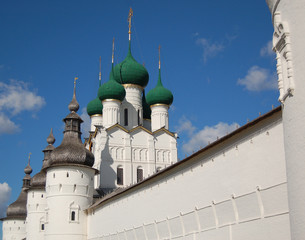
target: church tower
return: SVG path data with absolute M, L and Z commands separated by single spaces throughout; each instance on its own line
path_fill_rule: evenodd
M 130 9 L 128 18 L 129 24 L 129 44 L 128 53 L 125 59 L 114 67 L 114 78 L 118 83 L 123 85 L 125 89 L 126 93 L 125 99 L 123 100 L 121 110 L 121 125 L 128 130 L 130 130 L 140 125 L 143 125 L 143 118 L 142 95 L 143 90 L 148 83 L 149 77 L 148 73 L 145 67 L 137 62 L 132 55 L 131 50 L 131 19 L 133 15 L 132 9 Z
M 17 200 L 8 206 L 7 211 L 7 215 L 5 218 L 1 219 L 3 222 L 3 240 L 20 239 L 25 239 L 26 237 L 26 228 L 27 206 L 27 190 L 29 189 L 30 185 L 32 169 L 30 165 L 30 155 L 28 164 L 24 170 L 25 176 L 23 179 L 23 184 L 21 192 Z
M 44 154 L 44 158 L 42 168 L 40 172 L 33 176 L 27 196 L 27 216 L 26 220 L 27 224 L 26 228 L 27 236 L 26 234 L 27 239 L 44 239 L 45 227 L 45 209 L 47 208 L 46 193 L 45 189 L 46 181 L 46 169 L 49 165 L 50 155 L 54 149 L 53 145 L 55 141 L 53 134 L 52 129 L 47 139 L 47 143 L 48 143 L 47 147 L 43 150 Z
M 159 73 L 158 80 L 157 84 L 155 88 L 148 92 L 147 97 L 147 102 L 149 105 L 151 109 L 151 131 L 155 131 L 161 128 L 164 128 L 168 130 L 169 126 L 168 121 L 168 110 L 173 101 L 173 96 L 171 92 L 163 86 L 161 79 L 161 71 L 160 50 L 160 45 L 159 47 Z
M 93 179 L 96 171 L 92 167 L 94 163 L 94 155 L 85 148 L 81 140 L 81 133 L 80 126 L 83 121 L 77 113 L 79 106 L 75 94 L 75 80 L 74 83 L 74 91 L 73 98 L 69 105 L 70 112 L 63 121 L 65 124 L 64 136 L 61 144 L 51 152 L 50 164 L 47 169 L 46 182 L 46 197 L 48 207 L 46 211 L 45 240 L 67 239 L 80 240 L 86 239 L 87 229 L 87 217 L 84 210 L 92 204 L 93 194 Z
M 305 206 L 304 202 L 305 196 L 305 162 L 304 158 L 305 154 L 305 82 L 304 78 L 305 74 L 305 56 L 304 52 L 305 32 L 304 24 L 305 16 L 305 5 L 303 0 L 297 0 L 293 1 L 285 0 L 266 0 L 271 12 L 274 29 L 273 40 L 273 49 L 276 53 L 278 81 L 280 95 L 279 99 L 282 104 L 285 154 L 286 164 L 289 209 L 291 233 L 291 240 L 298 240 L 304 239 L 305 233 Z

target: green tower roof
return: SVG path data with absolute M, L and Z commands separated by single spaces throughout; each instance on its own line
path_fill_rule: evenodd
M 129 40 L 129 48 L 127 56 L 121 63 L 117 64 L 114 68 L 114 80 L 121 84 L 135 84 L 144 87 L 148 84 L 149 76 L 147 71 L 145 67 L 137 62 L 133 57 L 131 53 L 131 43 Z
M 146 96 L 146 100 L 147 102 L 150 106 L 156 104 L 162 104 L 171 105 L 173 101 L 173 96 L 170 90 L 169 90 L 164 87 L 163 86 L 161 79 L 161 70 L 159 67 L 159 76 L 157 84 L 155 88 L 151 90 L 150 90 Z
M 106 99 L 115 99 L 121 101 L 123 101 L 125 97 L 126 93 L 124 87 L 120 84 L 115 81 L 113 75 L 113 67 L 111 71 L 109 81 L 108 81 L 101 86 L 98 91 L 98 96 L 101 101 L 105 100 Z
M 98 97 L 88 103 L 87 108 L 87 112 L 89 116 L 91 116 L 97 114 L 102 114 L 103 110 L 103 106 L 101 101 Z

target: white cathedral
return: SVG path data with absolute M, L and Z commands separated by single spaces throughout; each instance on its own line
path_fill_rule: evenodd
M 89 138 L 82 144 L 80 127 L 82 120 L 77 113 L 79 106 L 76 99 L 75 86 L 72 100 L 69 105 L 69 114 L 64 118 L 65 126 L 63 141 L 57 148 L 53 146 L 55 140 L 52 131 L 47 139 L 48 145 L 44 150 L 44 159 L 41 171 L 34 176 L 30 176 L 32 170 L 30 166 L 26 167 L 22 190 L 17 200 L 8 207 L 6 216 L 3 220 L 3 240 L 41 239 L 52 240 L 62 239 L 85 240 L 163 240 L 175 239 L 196 240 L 305 240 L 305 56 L 305 30 L 304 26 L 305 4 L 304 0 L 267 0 L 274 28 L 273 49 L 276 53 L 280 106 L 228 134 L 188 157 L 178 162 L 176 145 L 177 135 L 169 130 L 168 119 L 168 110 L 173 100 L 173 94 L 163 86 L 161 79 L 161 69 L 159 60 L 159 77 L 157 86 L 145 95 L 144 89 L 148 82 L 148 71 L 132 57 L 130 34 L 129 30 L 129 49 L 126 59 L 111 68 L 109 81 L 99 87 L 98 96 L 88 104 L 87 111 L 91 118 L 91 129 Z

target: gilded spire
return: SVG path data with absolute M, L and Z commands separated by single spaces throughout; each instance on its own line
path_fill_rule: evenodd
M 133 11 L 131 7 L 130 8 L 128 16 L 129 30 L 128 35 L 129 33 L 129 42 L 131 39 L 131 19 L 133 15 Z
M 101 86 L 101 55 L 99 58 L 99 86 Z
M 114 60 L 114 43 L 115 39 L 113 36 L 112 49 L 112 66 L 113 68 Z
M 159 70 L 161 68 L 161 64 L 160 55 L 161 48 L 160 44 L 158 48 L 159 54 Z
M 68 106 L 69 110 L 72 112 L 77 112 L 79 108 L 79 105 L 76 99 L 76 80 L 78 80 L 78 77 L 75 77 L 74 80 L 74 86 L 73 97 L 69 105 Z

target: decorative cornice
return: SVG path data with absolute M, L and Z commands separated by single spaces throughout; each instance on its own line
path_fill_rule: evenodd
M 103 116 L 102 114 L 93 114 L 95 115 L 91 115 L 90 118 L 94 117 Z
M 106 99 L 102 101 L 102 103 L 105 102 L 119 102 L 121 105 L 121 101 L 116 99 Z
M 293 76 L 293 71 L 292 56 L 290 36 L 288 24 L 287 22 L 282 22 L 280 13 L 275 11 L 274 16 L 274 24 L 273 45 L 273 49 L 276 53 L 277 66 L 278 84 L 278 88 L 280 93 L 279 100 L 283 104 L 288 96 L 292 96 L 295 88 Z
M 152 107 L 163 106 L 167 106 L 169 109 L 169 105 L 165 104 L 154 104 L 149 107 L 152 109 Z

